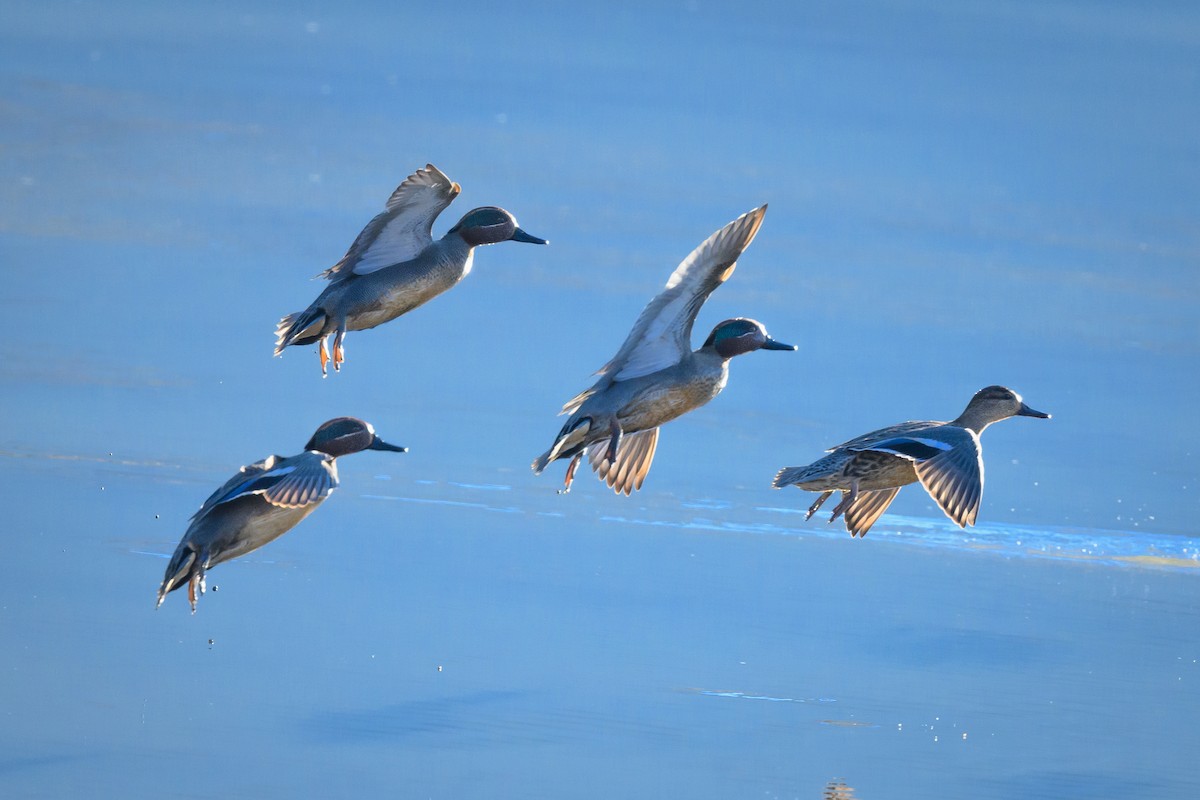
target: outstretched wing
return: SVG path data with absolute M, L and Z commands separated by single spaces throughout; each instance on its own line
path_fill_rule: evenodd
M 609 461 L 607 456 L 608 438 L 587 446 L 587 457 L 592 468 L 602 480 L 617 493 L 629 495 L 635 490 L 640 489 L 651 466 L 656 449 L 660 429 L 656 427 L 623 436 L 618 446 L 615 464 Z
M 459 184 L 452 181 L 431 163 L 405 179 L 388 199 L 385 209 L 368 223 L 339 262 L 319 275 L 332 281 L 343 280 L 350 276 L 367 274 L 388 266 L 412 260 L 432 243 L 432 225 L 435 218 L 451 203 L 461 190 Z
M 962 443 L 925 461 L 915 463 L 914 468 L 921 483 L 949 518 L 962 528 L 975 524 L 982 497 L 984 474 L 981 446 L 978 436 L 970 429 L 961 429 L 965 435 Z
M 844 513 L 845 524 L 848 531 L 854 536 L 865 536 L 872 526 L 886 510 L 898 492 L 899 487 L 885 489 L 860 492 L 856 500 Z
M 904 426 L 921 425 L 906 434 L 866 441 L 871 434 L 842 446 L 848 450 L 881 452 L 900 457 L 912 462 L 917 476 L 923 486 L 948 516 L 961 527 L 974 524 L 982 496 L 983 476 L 982 452 L 978 435 L 969 429 L 956 426 L 925 423 L 905 423 Z M 903 426 L 895 426 L 889 430 L 894 433 Z
M 205 515 L 217 506 L 246 496 L 259 495 L 273 505 L 290 508 L 303 507 L 323 500 L 339 485 L 334 458 L 324 454 L 310 451 L 299 455 L 285 458 L 273 455 L 261 461 L 243 468 L 210 496 L 192 518 L 193 521 Z
M 710 294 L 734 272 L 737 259 L 754 238 L 768 207 L 764 205 L 741 216 L 707 238 L 672 273 L 663 291 L 645 307 L 619 351 L 597 374 L 615 381 L 625 380 L 649 374 L 679 363 L 691 349 L 691 331 L 698 312 Z

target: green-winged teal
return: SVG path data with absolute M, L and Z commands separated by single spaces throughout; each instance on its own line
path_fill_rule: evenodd
M 287 532 L 317 508 L 339 484 L 335 458 L 364 450 L 406 452 L 406 448 L 388 444 L 378 437 L 370 424 L 351 416 L 328 420 L 317 429 L 301 454 L 287 457 L 274 455 L 243 468 L 209 497 L 191 519 L 189 527 L 171 558 L 157 596 L 157 606 L 161 605 L 168 593 L 186 584 L 193 614 L 199 597 L 205 590 L 205 572 L 211 567 L 259 548 Z
M 807 466 L 783 468 L 773 479 L 775 489 L 792 484 L 809 491 L 823 492 L 806 512 L 808 520 L 834 491 L 843 491 L 843 498 L 832 512 L 830 523 L 843 514 L 847 530 L 854 536 L 865 535 L 890 504 L 901 487 L 919 480 L 944 513 L 961 528 L 975 523 L 982 496 L 984 476 L 980 435 L 988 425 L 1015 416 L 1047 418 L 1051 415 L 1031 409 L 1016 392 L 1001 386 L 989 386 L 976 393 L 960 416 L 951 422 L 911 421 L 880 429 L 831 448 L 826 456 Z
M 578 463 L 585 452 L 593 469 L 614 491 L 628 495 L 641 486 L 654 458 L 660 425 L 710 401 L 725 387 L 731 357 L 760 349 L 792 350 L 796 348 L 773 340 L 760 323 L 743 317 L 719 322 L 700 349 L 692 351 L 690 340 L 694 320 L 708 296 L 732 274 L 739 256 L 755 237 L 766 210 L 766 204 L 739 217 L 706 239 L 673 271 L 664 290 L 645 307 L 618 353 L 599 371 L 597 382 L 564 405 L 561 414 L 571 414 L 550 449 L 535 460 L 531 466 L 538 475 L 552 461 L 570 457 L 562 492 L 569 492 Z
M 306 310 L 284 316 L 276 327 L 275 356 L 290 346 L 317 343 L 323 376 L 329 359 L 325 341 L 332 335 L 332 361 L 336 371 L 344 361 L 343 339 L 346 331 L 370 329 L 408 312 L 453 287 L 471 271 L 475 246 L 511 241 L 546 245 L 547 241 L 524 232 L 510 213 L 496 206 L 472 209 L 436 243 L 430 231 L 434 220 L 462 190 L 431 163 L 405 179 L 389 198 L 385 210 L 368 223 L 340 261 L 319 275 L 331 283 Z

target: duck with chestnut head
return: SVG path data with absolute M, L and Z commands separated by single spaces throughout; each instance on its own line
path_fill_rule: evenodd
M 317 429 L 300 454 L 286 457 L 275 455 L 244 467 L 211 495 L 191 518 L 189 526 L 171 558 L 157 596 L 157 605 L 161 606 L 167 594 L 186 585 L 191 609 L 195 613 L 198 597 L 204 593 L 206 571 L 211 567 L 262 547 L 290 530 L 317 508 L 339 485 L 336 461 L 339 457 L 367 450 L 407 452 L 407 448 L 389 444 L 378 437 L 370 424 L 352 417 L 341 417 L 327 421 Z
M 671 275 L 664 290 L 646 306 L 618 353 L 599 371 L 596 383 L 564 405 L 561 413 L 570 415 L 550 448 L 533 462 L 533 472 L 540 474 L 553 460 L 570 459 L 562 492 L 569 492 L 578 463 L 586 453 L 594 472 L 616 492 L 628 495 L 641 487 L 650 468 L 657 445 L 660 426 L 714 399 L 726 385 L 730 359 L 757 350 L 792 350 L 796 348 L 772 339 L 760 322 L 740 317 L 719 322 L 699 350 L 691 350 L 691 331 L 698 312 L 710 294 L 733 273 L 738 258 L 755 237 L 767 209 L 765 205 L 739 217 L 709 237 L 687 257 Z
M 432 222 L 458 195 L 462 188 L 431 164 L 409 176 L 389 198 L 385 210 L 369 222 L 339 262 L 320 274 L 331 282 L 306 310 L 287 315 L 277 324 L 275 355 L 281 355 L 286 347 L 317 343 L 323 376 L 331 359 L 336 372 L 345 360 L 343 342 L 346 332 L 373 328 L 408 312 L 458 284 L 472 269 L 474 247 L 508 241 L 545 245 L 547 241 L 524 232 L 510 212 L 492 205 L 471 210 L 439 240 L 432 240 Z M 332 356 L 325 345 L 332 335 Z

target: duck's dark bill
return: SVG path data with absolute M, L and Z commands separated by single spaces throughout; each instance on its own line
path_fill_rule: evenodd
M 769 350 L 794 351 L 798 349 L 796 346 L 780 342 L 768 337 L 762 347 Z
M 1023 403 L 1017 413 L 1018 415 L 1046 419 L 1052 418 L 1050 414 L 1035 410 Z
M 400 446 L 393 445 L 384 441 L 377 436 L 376 435 L 372 442 L 368 447 L 368 449 L 380 451 L 407 452 L 409 448 Z
M 544 245 L 549 244 L 548 240 L 545 240 L 531 235 L 524 231 L 518 227 L 515 230 L 511 238 L 512 241 Z

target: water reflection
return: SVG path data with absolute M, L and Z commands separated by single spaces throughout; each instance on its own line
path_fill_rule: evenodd
M 822 794 L 822 800 L 855 800 L 856 796 L 854 790 L 848 785 L 840 779 L 834 779 L 827 784 Z
M 375 709 L 326 711 L 311 715 L 307 728 L 310 735 L 326 742 L 349 743 L 360 741 L 398 741 L 419 737 L 435 737 L 444 746 L 452 743 L 458 746 L 485 744 L 492 740 L 513 736 L 535 736 L 536 726 L 528 726 L 523 735 L 511 720 L 513 709 L 523 697 L 523 692 L 493 690 L 472 692 L 453 697 L 430 698 L 383 706 Z

